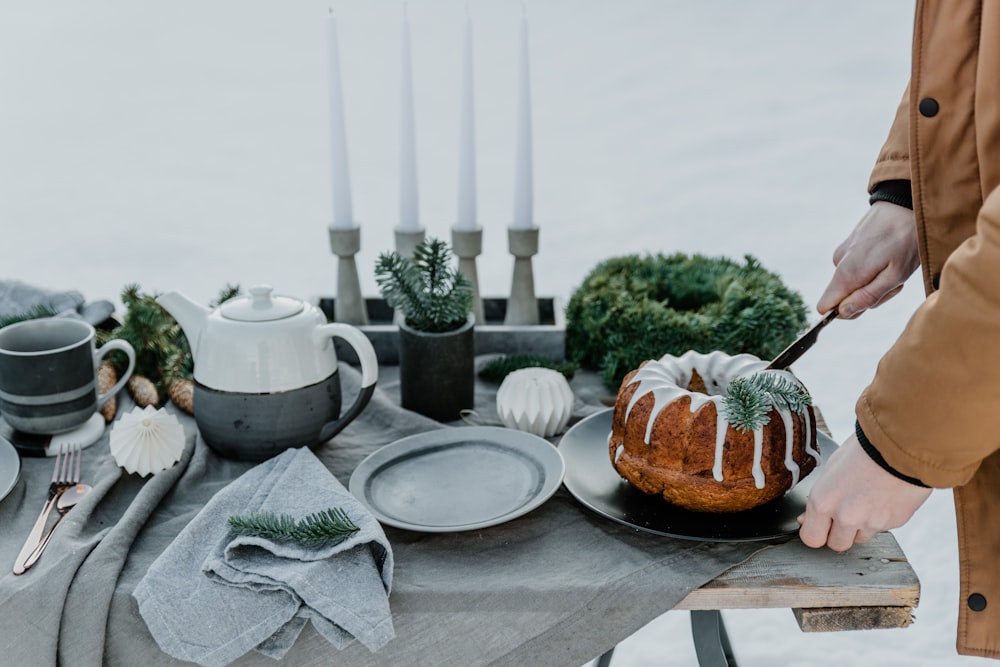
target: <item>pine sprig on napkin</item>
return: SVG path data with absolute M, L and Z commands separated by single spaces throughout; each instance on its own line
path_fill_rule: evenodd
M 232 516 L 227 520 L 234 533 L 283 542 L 294 541 L 311 548 L 336 545 L 360 530 L 341 508 L 331 508 L 310 515 L 300 520 L 286 514 L 260 513 L 247 516 Z

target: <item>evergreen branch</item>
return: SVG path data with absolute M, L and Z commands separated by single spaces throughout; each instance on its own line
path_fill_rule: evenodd
M 807 406 L 812 405 L 812 398 L 801 385 L 785 376 L 774 373 L 759 373 L 764 377 L 766 390 L 776 405 L 780 403 L 793 412 L 803 412 Z
M 549 368 L 561 373 L 568 381 L 572 378 L 579 366 L 575 363 L 567 361 L 561 362 L 555 362 L 541 354 L 520 354 L 506 355 L 492 360 L 484 365 L 479 371 L 479 377 L 490 382 L 499 383 L 511 372 L 525 368 L 534 367 Z
M 121 325 L 109 332 L 98 331 L 98 342 L 102 345 L 113 339 L 123 339 L 130 343 L 136 351 L 135 374 L 145 376 L 154 383 L 161 401 L 167 396 L 167 385 L 174 379 L 191 379 L 193 371 L 193 360 L 189 344 L 178 323 L 156 300 L 156 294 L 143 293 L 137 283 L 131 283 L 124 286 L 120 297 L 127 310 Z M 119 374 L 123 373 L 127 365 L 126 355 L 114 350 L 109 356 L 109 360 Z M 227 284 L 214 303 L 221 303 L 239 293 L 239 286 Z
M 259 513 L 246 516 L 229 516 L 228 524 L 236 534 L 259 537 L 278 542 L 294 541 L 310 548 L 333 546 L 342 542 L 360 530 L 341 508 L 331 508 L 307 516 L 299 521 L 287 514 Z
M 788 409 L 793 412 L 803 412 L 812 402 L 810 395 L 801 385 L 777 373 L 763 371 L 737 378 L 730 383 L 721 406 L 724 418 L 739 431 L 753 431 L 769 423 L 769 412 L 775 407 Z
M 428 294 L 443 294 L 448 288 L 448 264 L 449 260 L 447 244 L 441 240 L 432 238 L 417 247 L 414 252 L 414 262 L 422 279 L 422 286 Z
M 443 286 L 438 298 L 428 300 L 429 313 L 433 313 L 433 321 L 448 323 L 451 328 L 457 328 L 463 324 L 472 308 L 473 297 L 471 283 L 463 273 L 445 268 L 445 275 L 449 283 Z
M 450 268 L 451 254 L 449 246 L 442 240 L 432 238 L 420 245 L 414 250 L 414 263 L 421 278 L 423 290 L 428 297 L 435 295 L 442 297 L 442 304 L 446 303 L 458 284 L 460 274 Z
M 451 254 L 449 246 L 443 241 L 431 238 L 417 246 L 412 260 L 401 256 L 396 252 L 380 254 L 375 266 L 376 282 L 388 305 L 403 314 L 407 324 L 417 330 L 437 333 L 451 331 L 461 327 L 472 310 L 473 300 L 471 284 L 467 277 L 450 267 Z
M 396 252 L 380 254 L 376 263 L 375 274 L 376 281 L 387 303 L 391 308 L 400 310 L 406 314 L 421 311 L 419 279 L 412 265 Z
M 39 304 L 26 311 L 19 313 L 6 316 L 0 318 L 0 328 L 23 321 L 55 316 L 57 313 L 49 307 L 43 304 Z
M 240 292 L 240 286 L 227 283 L 223 289 L 219 293 L 215 300 L 209 304 L 209 307 L 214 308 L 231 299 L 238 295 Z
M 753 431 L 769 423 L 769 415 L 772 405 L 769 396 L 752 387 L 742 378 L 738 378 L 730 384 L 726 395 L 722 400 L 721 408 L 725 419 L 736 429 L 742 431 Z

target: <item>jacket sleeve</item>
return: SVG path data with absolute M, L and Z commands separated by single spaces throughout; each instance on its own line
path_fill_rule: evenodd
M 900 472 L 935 487 L 958 487 L 969 480 L 983 459 L 1000 448 L 1000 291 L 997 286 L 1000 271 L 1000 187 L 987 196 L 978 216 L 976 234 L 964 242 L 943 265 L 939 290 L 930 295 L 915 313 L 898 340 L 880 362 L 874 380 L 860 396 L 856 408 L 859 425 L 890 466 Z
M 911 180 L 909 156 L 909 95 L 910 87 L 907 85 L 888 136 L 879 154 L 869 180 L 868 192 L 873 193 L 880 182 L 902 180 L 907 181 Z

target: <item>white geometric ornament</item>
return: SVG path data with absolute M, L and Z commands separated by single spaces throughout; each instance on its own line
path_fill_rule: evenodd
M 185 441 L 184 429 L 176 417 L 163 410 L 148 406 L 144 408 L 137 407 L 125 414 L 114 424 L 110 433 L 110 450 L 116 462 L 128 472 L 143 476 L 163 470 L 171 466 L 179 460 L 183 452 Z
M 562 431 L 568 422 L 572 412 L 574 397 L 566 378 L 559 372 L 547 368 L 533 367 L 516 370 L 508 374 L 501 384 L 496 397 L 497 410 L 500 418 L 506 427 L 528 432 L 543 437 L 549 437 Z

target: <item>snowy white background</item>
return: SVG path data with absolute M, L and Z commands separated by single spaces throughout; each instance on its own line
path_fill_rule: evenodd
M 146 291 L 178 290 L 208 302 L 225 283 L 269 282 L 282 292 L 303 297 L 333 294 L 336 267 L 325 234 L 331 219 L 325 24 L 329 3 L 239 0 L 153 2 L 4 0 L 0 5 L 0 276 L 114 300 L 125 283 L 138 281 Z M 527 0 L 531 32 L 536 220 L 542 231 L 536 266 L 537 293 L 565 298 L 600 259 L 625 253 L 682 251 L 736 257 L 752 253 L 815 304 L 831 273 L 830 253 L 866 209 L 866 179 L 907 79 L 913 0 L 795 2 Z M 505 230 L 512 214 L 517 38 L 522 3 L 512 0 L 410 0 L 421 217 L 429 235 L 447 238 L 456 214 L 458 88 L 462 24 L 468 7 L 474 20 L 479 213 L 486 237 L 480 269 L 484 295 L 505 295 L 511 277 Z M 910 630 L 802 635 L 788 610 L 726 612 L 740 665 L 828 666 L 905 664 L 911 667 L 988 664 L 954 654 L 958 589 L 951 494 L 937 491 L 912 524 L 896 532 L 923 584 L 922 600 Z M 379 251 L 390 249 L 398 217 L 399 35 L 402 6 L 397 0 L 337 0 L 355 215 L 362 226 L 363 248 L 358 258 L 365 294 L 376 294 L 371 268 Z M 853 323 L 836 322 L 796 369 L 816 397 L 838 439 L 853 427 L 853 402 L 921 297 L 921 285 L 913 279 L 899 298 Z M 686 613 L 673 612 L 653 622 L 618 648 L 615 667 L 694 664 Z

